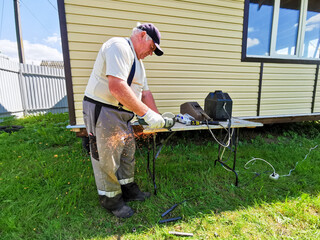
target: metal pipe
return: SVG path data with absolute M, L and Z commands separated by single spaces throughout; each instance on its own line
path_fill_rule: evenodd
M 17 44 L 18 48 L 19 62 L 21 63 L 25 63 L 24 51 L 23 46 L 22 34 L 21 30 L 20 15 L 20 10 L 19 6 L 20 2 L 19 0 L 14 0 L 14 8 L 15 22 L 16 28 Z

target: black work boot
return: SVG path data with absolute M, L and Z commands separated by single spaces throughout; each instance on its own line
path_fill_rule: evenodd
M 123 199 L 127 202 L 130 201 L 144 201 L 145 199 L 150 197 L 152 195 L 148 192 L 141 192 L 137 184 L 133 182 L 125 185 L 121 185 Z
M 123 199 L 121 194 L 119 194 L 114 197 L 110 198 L 103 195 L 99 195 L 100 204 L 105 208 L 108 210 L 117 217 L 120 218 L 127 218 L 131 217 L 134 213 L 134 212 L 130 207 L 126 205 Z

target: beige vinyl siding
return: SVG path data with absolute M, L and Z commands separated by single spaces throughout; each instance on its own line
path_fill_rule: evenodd
M 154 0 L 146 1 L 106 1 L 66 0 L 65 4 L 72 75 L 77 124 L 82 124 L 82 103 L 83 93 L 98 51 L 102 43 L 113 36 L 129 36 L 136 22 L 152 22 L 160 29 L 162 36 L 161 45 L 166 54 L 161 57 L 153 56 L 147 58 L 144 62 L 146 68 L 149 86 L 153 93 L 160 112 L 170 111 L 179 114 L 181 104 L 187 101 L 197 101 L 204 108 L 204 99 L 210 91 L 221 90 L 228 92 L 234 101 L 233 114 L 239 116 L 256 116 L 259 69 L 259 63 L 240 63 L 241 48 L 243 5 L 243 1 L 176 1 L 170 0 L 158 1 Z
M 217 90 L 221 90 L 228 93 L 233 100 L 233 116 L 256 116 L 259 82 L 260 63 L 246 62 L 241 62 L 242 33 L 244 0 L 150 0 L 146 1 L 138 0 L 65 0 L 65 4 L 73 86 L 76 115 L 76 125 L 83 124 L 82 115 L 82 101 L 85 88 L 96 56 L 102 43 L 114 36 L 128 37 L 137 22 L 153 22 L 160 30 L 162 35 L 161 46 L 165 53 L 162 57 L 154 56 L 144 59 L 149 86 L 153 93 L 160 112 L 170 111 L 176 114 L 180 112 L 180 104 L 189 101 L 196 101 L 204 108 L 204 100 L 208 93 Z M 315 67 L 314 65 L 278 64 L 265 64 L 263 77 L 261 115 L 310 113 Z M 320 105 L 316 103 L 316 109 L 320 110 Z
M 260 116 L 269 115 L 291 115 L 307 113 L 311 113 L 311 109 L 313 90 L 316 69 L 315 65 L 289 64 L 265 64 L 263 74 L 263 82 L 261 98 L 261 107 Z

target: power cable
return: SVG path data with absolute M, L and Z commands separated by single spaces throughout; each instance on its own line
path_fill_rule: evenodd
M 295 170 L 297 165 L 298 165 L 299 161 L 297 161 L 293 169 L 291 169 L 287 175 L 282 175 L 279 177 L 286 177 L 291 175 L 291 172 Z M 306 155 L 305 158 L 301 161 L 302 163 L 305 159 L 306 161 L 306 159 L 310 153 L 310 152 L 318 147 L 318 145 L 317 145 L 314 147 L 309 149 L 309 151 Z
M 212 136 L 218 144 L 225 148 L 229 146 L 230 142 L 233 132 L 233 130 L 231 134 L 230 135 L 230 131 L 229 131 L 222 125 L 221 125 L 227 132 L 228 137 L 229 135 L 228 139 L 229 140 L 225 143 L 219 141 L 213 133 L 209 125 L 207 120 L 206 122 L 208 129 Z
M 280 177 L 286 177 L 291 176 L 292 170 L 293 172 L 296 168 L 299 162 L 300 161 L 297 161 L 293 169 L 291 169 L 287 175 L 281 175 L 277 174 L 274 167 L 267 161 L 261 158 L 253 158 L 247 162 L 244 166 L 245 169 L 249 169 L 250 168 L 246 166 L 251 162 L 252 162 L 252 165 L 258 160 L 262 161 L 266 163 L 273 169 L 273 173 L 270 176 L 270 178 L 276 180 Z M 302 162 L 307 159 L 307 158 L 311 151 L 317 148 L 319 146 L 317 145 L 309 149 L 309 151 L 305 156 L 303 160 L 300 162 Z
M 6 1 L 3 0 L 2 4 L 2 8 L 1 13 L 2 11 L 1 15 L 1 19 L 0 32 L 0 40 L 1 38 L 2 30 L 3 18 L 4 12 L 3 14 L 4 10 L 4 2 Z
M 256 160 L 264 161 L 265 162 L 270 166 L 271 166 L 271 169 L 272 167 L 274 174 L 276 172 L 274 167 L 267 161 L 263 159 L 259 158 L 252 158 L 251 160 L 247 162 L 244 166 L 245 169 L 249 169 L 250 168 L 246 166 L 251 162 L 254 162 L 251 164 L 254 164 Z
M 231 117 L 228 112 L 227 112 L 225 107 L 226 103 L 224 103 L 223 108 L 226 113 L 228 116 L 228 129 L 221 124 L 218 125 L 222 126 L 227 132 L 228 137 L 229 135 L 228 139 L 229 140 L 225 143 L 219 141 L 215 136 L 209 126 L 208 121 L 208 120 L 205 121 L 209 131 L 210 132 L 212 136 L 219 145 L 225 148 L 229 146 L 231 141 L 231 138 L 233 134 L 234 129 L 230 130 L 231 126 L 232 119 L 231 118 Z
M 58 11 L 56 7 L 49 1 L 51 0 L 47 0 L 53 8 L 57 11 Z
M 21 4 L 22 2 L 23 4 L 30 13 L 39 23 L 45 30 L 46 32 L 50 34 L 51 33 L 47 30 L 46 26 L 44 26 L 41 22 L 32 12 L 22 0 L 20 0 Z
M 227 111 L 225 107 L 226 103 L 224 103 L 223 108 L 228 117 L 228 123 L 227 128 L 221 124 L 218 124 L 223 127 L 223 128 L 227 133 L 221 143 L 213 133 L 209 126 L 208 121 L 207 119 L 205 122 L 209 131 L 214 139 L 223 149 L 221 154 L 219 157 L 220 161 L 222 161 L 224 153 L 227 147 L 229 147 L 231 140 L 232 136 L 233 138 L 234 128 L 231 129 L 232 122 L 232 118 L 231 117 Z M 221 163 L 221 166 L 226 170 L 231 172 L 231 170 L 227 168 Z M 224 163 L 228 160 L 230 156 L 229 156 L 227 160 L 222 162 Z M 228 135 L 228 139 L 225 143 L 225 141 Z M 232 146 L 231 145 L 230 151 L 233 151 L 231 150 Z

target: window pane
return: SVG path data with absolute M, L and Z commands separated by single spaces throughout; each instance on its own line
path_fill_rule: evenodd
M 312 58 L 319 58 L 320 53 L 320 48 L 319 44 L 320 38 L 320 5 L 319 0 L 309 0 L 308 5 L 308 10 L 306 20 L 306 24 L 305 33 L 303 57 Z
M 261 1 L 255 0 L 250 0 L 249 11 L 248 27 L 247 50 L 247 55 L 260 55 L 269 56 L 270 48 L 270 43 L 272 24 L 273 9 L 274 1 L 272 0 L 266 0 L 259 4 Z
M 280 2 L 279 19 L 277 36 L 276 45 L 276 53 L 286 55 L 296 55 L 296 47 L 298 32 L 299 19 L 301 2 L 300 0 L 281 0 Z

